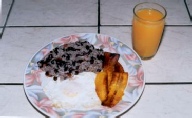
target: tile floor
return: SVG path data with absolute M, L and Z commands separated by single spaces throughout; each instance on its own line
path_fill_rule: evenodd
M 186 0 L 117 0 L 67 0 L 2 0 L 2 16 L 0 26 L 0 31 L 3 34 L 0 40 L 0 93 L 1 97 L 0 98 L 0 116 L 11 116 L 44 118 L 45 116 L 38 112 L 32 106 L 28 101 L 23 90 L 23 76 L 25 68 L 32 56 L 37 51 L 52 40 L 62 36 L 77 33 L 97 33 L 106 34 L 117 38 L 124 43 L 131 47 L 131 29 L 132 9 L 137 3 L 145 1 L 151 1 L 156 2 L 162 5 L 166 8 L 168 14 L 166 20 L 166 27 L 162 43 L 156 56 L 151 61 L 143 61 L 144 69 L 145 67 L 146 86 L 142 96 L 135 106 L 122 116 L 122 118 L 128 118 L 126 117 L 137 118 L 145 117 L 154 118 L 187 118 L 192 117 L 190 109 L 192 105 L 191 101 L 192 95 L 192 76 L 191 71 L 192 65 L 191 61 L 192 55 L 191 51 L 192 49 L 192 22 L 189 17 L 192 13 L 192 0 Z

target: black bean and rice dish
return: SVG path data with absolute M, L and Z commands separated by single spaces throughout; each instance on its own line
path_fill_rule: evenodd
M 72 77 L 73 75 L 77 75 L 79 73 L 87 71 L 88 72 L 94 72 L 96 73 L 101 71 L 102 69 L 104 57 L 104 51 L 101 49 L 95 49 L 93 45 L 86 41 L 78 41 L 74 43 L 65 44 L 55 48 L 51 51 L 41 60 L 37 62 L 38 67 L 42 70 L 45 71 L 45 74 L 50 77 L 53 77 L 55 81 L 59 76 L 62 79 L 64 79 Z

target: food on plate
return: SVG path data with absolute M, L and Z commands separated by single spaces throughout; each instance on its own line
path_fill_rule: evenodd
M 95 89 L 99 98 L 101 101 L 102 102 L 103 102 L 107 99 L 108 87 L 107 73 L 105 72 L 100 72 L 96 75 L 95 82 Z
M 102 101 L 102 105 L 106 106 L 111 107 L 115 106 L 122 98 L 122 97 L 124 94 L 124 90 L 127 84 L 128 73 L 124 72 L 125 73 L 114 72 L 112 76 L 113 76 L 113 78 L 109 87 L 107 98 L 103 103 Z
M 114 67 L 114 71 L 117 72 L 124 72 L 124 70 L 122 66 L 119 62 L 117 62 Z
M 120 55 L 115 53 L 113 53 L 105 52 L 104 54 L 104 58 L 103 71 L 107 73 L 108 77 L 107 76 L 108 82 L 108 88 L 110 84 L 110 83 L 112 79 L 112 72 L 114 72 L 115 68 L 114 68 L 119 59 Z
M 95 91 L 95 87 L 94 83 L 96 75 L 95 73 L 91 72 L 83 72 L 76 75 L 74 75 L 73 79 L 67 79 L 64 81 L 59 81 L 59 79 L 56 81 L 51 80 L 53 79 L 47 79 L 47 78 L 45 74 L 42 74 L 42 75 L 44 79 L 43 84 L 42 82 L 43 89 L 45 93 L 52 102 L 52 106 L 57 110 L 61 109 L 76 110 L 80 110 L 97 109 L 102 107 L 101 104 L 101 102 L 97 95 L 97 94 Z
M 120 55 L 118 54 L 113 53 L 113 54 L 106 52 L 104 54 L 104 65 L 103 72 L 99 72 L 96 77 L 95 82 L 96 90 L 97 94 L 100 99 L 102 103 L 102 105 L 106 106 L 111 107 L 115 106 L 121 100 L 123 95 L 124 95 L 124 90 L 127 84 L 128 80 L 128 73 L 126 72 L 124 72 L 124 70 L 121 64 L 118 62 L 119 58 Z
M 41 60 L 37 62 L 38 67 L 42 70 L 45 71 L 45 74 L 50 77 L 54 77 L 54 79 L 55 81 L 57 77 L 63 78 L 64 79 L 72 77 L 72 76 L 82 72 L 100 72 L 102 69 L 103 63 L 104 53 L 102 49 L 95 49 L 93 45 L 86 41 L 78 41 L 74 43 L 65 44 L 55 48 L 51 51 Z
M 56 107 L 61 106 L 67 108 L 71 106 L 80 107 L 85 106 L 84 101 L 79 102 L 79 104 L 84 103 L 80 106 L 69 103 L 71 104 L 68 106 L 64 106 L 70 102 L 70 96 L 71 98 L 71 102 L 74 101 L 78 102 L 78 99 L 84 99 L 81 93 L 86 96 L 89 96 L 93 99 L 93 97 L 97 96 L 97 99 L 92 106 L 96 103 L 98 106 L 98 100 L 100 100 L 99 104 L 104 106 L 111 107 L 115 106 L 122 98 L 124 94 L 124 90 L 127 84 L 128 78 L 128 73 L 124 71 L 123 66 L 119 62 L 120 54 L 116 53 L 105 52 L 101 49 L 95 49 L 93 45 L 86 41 L 78 41 L 76 42 L 62 45 L 55 48 L 51 51 L 41 60 L 37 62 L 38 67 L 45 72 L 44 76 L 53 77 L 53 81 L 49 82 L 44 88 L 45 92 L 48 91 L 46 94 L 51 98 L 53 102 Z M 60 79 L 67 79 L 67 80 L 58 83 L 54 83 L 57 79 L 58 76 Z M 94 86 L 94 94 L 90 86 Z M 85 88 L 88 86 L 87 89 L 78 88 L 81 86 Z M 88 81 L 90 79 L 94 78 L 93 81 Z M 84 77 L 83 78 L 82 73 L 84 73 Z M 92 82 L 92 85 L 88 83 Z M 56 94 L 55 91 L 59 91 Z M 67 78 L 72 78 L 68 80 Z M 87 97 L 85 99 L 89 99 Z M 95 76 L 91 75 L 94 74 Z

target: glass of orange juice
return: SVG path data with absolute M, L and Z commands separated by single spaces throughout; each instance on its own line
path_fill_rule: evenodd
M 163 32 L 165 23 L 165 18 L 167 13 L 164 7 L 156 3 L 144 2 L 146 3 L 141 3 L 135 6 L 133 10 L 133 14 L 132 27 L 132 44 L 133 48 L 138 54 L 141 58 L 143 60 L 148 60 L 152 58 L 156 53 L 159 47 L 159 43 L 160 44 Z

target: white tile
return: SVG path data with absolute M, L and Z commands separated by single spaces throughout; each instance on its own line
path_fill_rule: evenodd
M 189 12 L 189 14 L 192 20 L 192 0 L 186 0 L 186 2 Z
M 104 25 L 131 25 L 132 18 L 133 14 L 133 9 L 135 5 L 141 2 L 147 1 L 150 2 L 150 1 L 158 3 L 165 7 L 167 11 L 166 24 L 169 25 L 178 25 L 191 24 L 185 5 L 183 0 L 176 0 L 172 1 L 168 0 L 117 0 L 101 0 L 101 24 Z
M 150 60 L 146 61 L 142 61 L 145 70 L 145 74 L 146 82 L 192 82 L 192 75 L 191 71 L 192 65 L 191 58 L 192 60 L 192 39 L 191 41 L 192 33 L 192 27 L 186 27 L 182 26 L 184 27 L 166 27 L 164 35 L 163 40 L 157 53 L 155 57 Z M 118 39 L 126 44 L 131 48 L 132 48 L 131 39 L 131 27 L 114 27 L 110 26 L 112 27 L 101 27 L 101 33 L 110 35 L 111 36 L 118 38 Z
M 23 78 L 25 69 L 27 65 L 27 64 L 34 54 L 44 46 L 51 42 L 52 40 L 63 36 L 72 34 L 77 33 L 96 33 L 98 28 L 94 27 L 77 27 L 69 28 L 71 27 L 59 28 L 53 28 L 55 27 L 49 28 L 42 28 L 38 27 L 40 28 L 7 28 L 4 33 L 3 37 L 0 41 L 0 62 L 1 60 L 0 69 L 0 77 L 1 75 L 0 83 L 19 83 L 23 82 Z
M 151 86 L 146 86 L 143 94 L 137 104 L 129 111 L 123 116 L 120 118 L 144 118 L 142 117 L 149 118 L 188 118 L 192 117 L 191 107 L 192 103 L 191 101 L 192 95 L 192 86 L 190 85 L 163 85 L 155 86 L 149 85 Z
M 132 107 L 129 111 L 124 114 L 121 118 L 140 118 L 144 117 L 153 118 L 188 118 L 192 117 L 191 107 L 192 103 L 191 101 L 192 95 L 192 86 L 190 85 L 161 85 L 157 86 L 151 85 L 147 85 L 145 88 L 144 92 L 139 100 L 136 105 Z M 3 97 L 0 97 L 0 105 L 1 109 L 0 112 L 1 116 L 10 116 L 29 117 L 34 117 L 43 118 L 44 116 L 37 112 L 31 105 L 28 101 L 24 93 L 23 87 L 21 86 L 2 86 L 1 84 L 0 88 L 0 92 Z
M 1 14 L 0 12 L 0 26 L 4 26 L 6 19 L 8 15 L 8 13 L 9 11 L 13 0 L 0 0 L 1 4 L 0 9 Z
M 112 26 L 104 27 L 102 26 L 100 29 L 100 33 L 103 34 L 104 34 L 114 37 L 118 39 L 125 44 L 131 48 L 132 48 L 132 44 L 130 43 L 132 43 L 131 38 L 131 27 L 129 26 L 122 27 L 120 26 L 115 26 L 117 27 Z
M 175 82 L 180 82 L 185 81 L 187 82 L 192 81 L 192 75 L 191 71 L 192 65 L 191 58 L 192 60 L 192 51 L 191 53 L 192 47 L 192 39 L 191 41 L 192 33 L 192 27 L 166 27 L 164 36 L 159 50 L 156 55 L 152 60 L 144 62 L 145 67 L 148 68 L 146 73 L 148 74 L 147 76 L 148 82 L 168 82 L 166 81 Z
M 77 0 L 16 0 L 11 13 L 8 24 L 10 26 L 16 26 L 20 25 L 25 26 L 31 26 L 58 25 L 97 25 L 97 18 L 98 20 L 97 13 L 97 1 L 93 0 L 85 0 L 81 1 Z
M 132 16 L 132 10 L 135 5 L 137 2 L 134 0 L 135 1 L 127 0 L 101 0 L 101 24 L 104 25 L 124 25 L 131 24 Z
M 190 20 L 189 15 L 188 15 L 186 7 L 183 0 L 176 0 L 172 1 L 168 0 L 159 0 L 159 2 L 156 2 L 164 6 L 167 11 L 166 24 L 169 25 L 186 25 L 190 24 L 190 25 L 192 24 Z
M 18 118 L 19 117 L 26 118 L 45 118 L 45 116 L 44 116 L 35 109 L 34 109 L 27 99 L 27 98 L 24 92 L 23 88 L 24 87 L 19 85 L 15 86 L 11 85 L 3 86 L 5 85 L 0 85 L 0 95 L 1 93 L 0 102 L 0 108 L 1 108 L 0 112 L 0 116 L 9 117 L 14 116 Z

